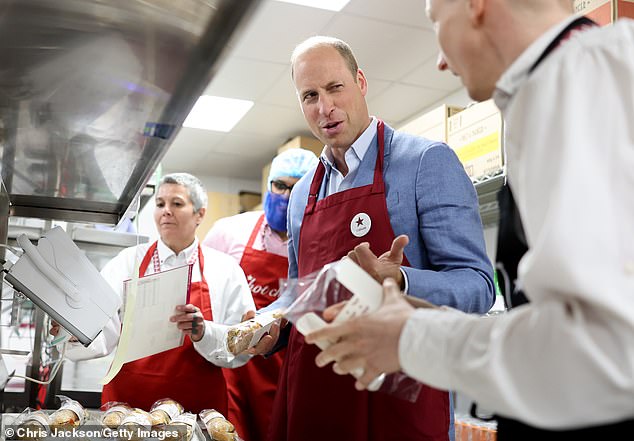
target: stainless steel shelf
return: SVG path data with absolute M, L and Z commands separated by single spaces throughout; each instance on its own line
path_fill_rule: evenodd
M 0 8 L 0 57 L 3 61 L 0 73 L 0 163 L 2 179 L 11 204 L 11 215 L 68 221 L 93 222 L 116 224 L 139 194 L 164 155 L 196 100 L 210 81 L 234 32 L 259 0 L 110 0 L 6 0 Z
M 506 176 L 500 172 L 501 173 L 484 179 L 474 184 L 477 191 L 481 218 L 483 226 L 485 227 L 498 224 L 499 218 L 499 208 L 497 198 L 497 194 L 504 184 Z

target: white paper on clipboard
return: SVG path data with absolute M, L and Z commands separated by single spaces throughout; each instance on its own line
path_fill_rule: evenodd
M 169 319 L 175 312 L 175 306 L 188 303 L 192 265 L 186 265 L 143 277 L 131 279 L 124 282 L 125 307 L 122 330 L 114 358 L 109 371 L 101 384 L 107 384 L 119 371 L 124 363 L 136 360 L 181 346 L 184 340 L 184 334 Z

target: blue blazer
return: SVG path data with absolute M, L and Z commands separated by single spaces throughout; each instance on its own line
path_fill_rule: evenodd
M 387 206 L 391 225 L 395 235 L 406 234 L 410 240 L 404 252 L 412 267 L 403 267 L 408 283 L 408 294 L 425 299 L 435 304 L 446 305 L 468 312 L 486 313 L 493 304 L 495 297 L 492 266 L 486 252 L 476 190 L 453 150 L 445 144 L 396 131 L 385 124 L 384 175 Z M 297 260 L 300 229 L 315 169 L 308 173 L 295 185 L 289 202 L 288 215 L 289 257 L 289 277 L 297 277 Z M 352 184 L 354 188 L 372 183 L 378 144 L 375 136 L 359 167 Z M 319 200 L 325 196 L 325 178 L 320 191 Z

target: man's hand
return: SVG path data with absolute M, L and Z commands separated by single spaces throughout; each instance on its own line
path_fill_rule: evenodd
M 54 320 L 51 319 L 51 327 L 49 330 L 49 334 L 55 337 L 59 336 L 58 335 L 62 329 L 59 323 Z M 68 341 L 74 343 L 74 342 L 78 342 L 78 339 L 68 333 L 69 334 Z
M 203 315 L 199 308 L 191 304 L 179 305 L 175 307 L 176 314 L 170 317 L 170 322 L 174 322 L 177 326 L 184 334 L 189 336 L 194 343 L 201 340 L 205 331 L 205 325 Z
M 60 326 L 59 323 L 53 320 L 51 320 L 51 327 L 49 330 L 49 334 L 56 336 L 58 335 L 60 330 Z
M 409 238 L 405 235 L 400 235 L 394 239 L 390 250 L 377 257 L 370 249 L 369 244 L 365 242 L 358 245 L 346 255 L 360 266 L 381 284 L 387 278 L 393 278 L 403 290 L 404 284 L 403 276 L 400 269 L 404 256 L 403 252 L 405 247 L 409 242 Z
M 374 312 L 366 315 L 356 317 L 336 325 L 330 324 L 321 329 L 306 336 L 306 342 L 311 343 L 321 340 L 336 342 L 320 353 L 316 358 L 316 363 L 320 368 L 334 361 L 333 370 L 340 375 L 351 373 L 356 369 L 362 369 L 364 373 L 357 380 L 355 387 L 360 390 L 365 389 L 380 373 L 392 373 L 401 370 L 398 353 L 399 339 L 404 326 L 414 310 L 403 297 L 394 280 L 389 278 L 383 282 L 384 301 L 382 306 Z M 335 317 L 341 307 L 341 303 L 330 307 L 324 313 L 324 318 Z
M 280 328 L 286 325 L 287 321 L 283 320 L 281 324 L 274 323 L 270 328 L 268 333 L 261 338 L 257 345 L 247 350 L 246 353 L 250 355 L 264 355 L 268 353 L 273 349 L 279 338 L 280 332 Z
M 252 319 L 256 316 L 256 312 L 254 310 L 250 310 L 248 311 L 242 315 L 241 319 L 241 323 L 242 322 Z

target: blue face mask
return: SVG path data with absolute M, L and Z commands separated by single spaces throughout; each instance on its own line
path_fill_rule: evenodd
M 283 232 L 287 232 L 287 211 L 289 199 L 288 196 L 274 193 L 268 191 L 265 196 L 264 205 L 264 210 L 267 221 L 271 228 L 277 231 Z

